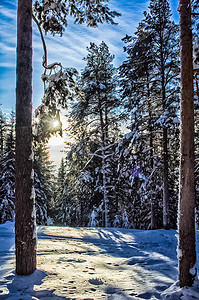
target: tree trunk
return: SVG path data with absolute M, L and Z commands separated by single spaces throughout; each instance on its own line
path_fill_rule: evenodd
M 168 178 L 168 145 L 167 147 L 168 133 L 167 128 L 165 125 L 163 128 L 163 163 L 164 167 L 163 178 L 163 216 L 163 225 L 164 229 L 168 229 L 170 228 L 169 213 L 169 197 Z
M 32 138 L 32 0 L 18 0 L 18 6 L 17 51 L 17 77 L 16 100 L 16 198 L 15 203 L 16 207 L 15 214 L 15 235 L 16 257 L 16 273 L 19 275 L 28 275 L 34 272 L 36 268 L 36 221 L 33 184 L 33 173 L 32 169 L 33 161 Z
M 180 31 L 181 53 L 181 118 L 180 141 L 181 148 L 180 167 L 180 184 L 179 207 L 179 251 L 180 249 L 179 258 L 179 281 L 180 287 L 188 286 L 192 286 L 193 283 L 196 276 L 196 269 L 195 265 L 196 261 L 195 232 L 195 215 L 194 211 L 195 207 L 195 197 L 194 192 L 195 188 L 194 181 L 194 124 L 193 79 L 193 69 L 192 46 L 191 14 L 191 7 L 190 0 L 180 0 Z
M 102 146 L 102 172 L 103 178 L 102 176 L 103 191 L 103 195 L 104 213 L 104 220 L 103 225 L 106 229 L 108 226 L 108 196 L 107 187 L 106 168 L 106 154 L 105 150 L 106 142 L 106 138 L 107 132 L 106 134 L 105 124 L 103 116 L 103 112 L 101 102 L 100 96 L 100 92 L 98 92 L 99 102 L 98 104 L 100 117 L 101 138 Z
M 153 137 L 152 118 L 152 110 L 151 105 L 150 92 L 149 77 L 148 66 L 145 66 L 146 70 L 147 86 L 148 107 L 149 113 L 149 121 L 148 121 L 150 140 L 150 164 L 151 172 L 153 172 L 154 165 L 153 156 Z M 155 208 L 155 201 L 153 191 L 152 193 L 153 187 L 151 186 L 150 200 L 151 208 L 151 230 L 154 230 L 156 227 Z M 151 180 L 152 182 L 152 179 Z
M 169 229 L 170 227 L 169 214 L 169 195 L 168 176 L 169 172 L 168 171 L 168 131 L 166 125 L 167 124 L 163 124 L 163 228 L 165 229 Z M 163 39 L 161 34 L 161 70 L 162 98 L 163 113 L 165 113 L 166 105 L 166 100 L 165 81 L 165 66 L 163 52 Z

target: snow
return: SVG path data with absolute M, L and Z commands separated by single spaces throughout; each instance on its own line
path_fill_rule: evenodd
M 38 270 L 29 276 L 16 276 L 14 270 L 14 223 L 8 222 L 0 226 L 0 299 L 13 300 L 24 300 L 35 299 L 46 300 L 53 299 L 58 300 L 67 299 L 86 300 L 91 299 L 95 300 L 112 299 L 122 300 L 135 299 L 180 299 L 184 300 L 199 299 L 199 287 L 197 281 L 192 288 L 186 288 L 180 289 L 176 280 L 178 276 L 177 245 L 176 230 L 162 230 L 149 231 L 130 229 L 106 228 L 73 228 L 69 227 L 41 226 L 37 227 L 38 235 L 38 249 L 37 254 Z

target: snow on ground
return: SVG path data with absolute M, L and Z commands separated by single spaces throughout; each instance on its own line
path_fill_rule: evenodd
M 68 299 L 101 300 L 106 299 L 110 300 L 115 299 L 119 300 L 138 299 L 180 299 L 184 300 L 199 299 L 199 289 L 197 285 L 191 289 L 179 289 L 176 282 L 178 273 L 176 251 L 177 244 L 176 231 L 172 230 L 167 231 L 163 230 L 150 231 L 110 228 L 106 229 L 100 228 L 72 228 L 68 227 L 38 226 L 38 270 L 29 276 L 16 276 L 14 272 L 14 225 L 8 221 L 5 225 L 0 225 L 0 299 L 13 300 L 23 300 L 36 299 L 47 300 L 52 299 L 61 300 Z

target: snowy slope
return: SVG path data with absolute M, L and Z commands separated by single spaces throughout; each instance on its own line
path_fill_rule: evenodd
M 194 288 L 180 290 L 175 282 L 178 278 L 176 250 L 177 242 L 176 233 L 173 229 L 168 231 L 162 230 L 148 231 L 124 229 L 82 228 L 56 227 L 38 227 L 38 270 L 30 276 L 26 277 L 14 276 L 14 225 L 9 222 L 0 226 L 0 299 L 16 300 L 39 299 L 47 300 L 50 299 L 82 299 L 86 300 L 119 299 L 181 299 L 185 300 L 194 299 L 199 299 L 199 291 L 197 284 Z

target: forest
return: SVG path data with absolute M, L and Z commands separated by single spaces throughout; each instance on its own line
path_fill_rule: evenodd
M 63 255 L 75 256 L 64 261 L 61 255 L 57 263 L 74 262 L 65 265 L 72 268 L 74 263 L 86 263 L 90 253 L 89 247 L 97 244 L 92 257 L 103 255 L 107 260 L 111 256 L 120 257 L 120 264 L 114 263 L 118 271 L 123 263 L 130 272 L 132 266 L 144 263 L 154 267 L 154 276 L 160 265 L 161 272 L 168 278 L 169 269 L 172 265 L 172 277 L 179 270 L 179 288 L 196 287 L 197 296 L 192 295 L 190 299 L 198 298 L 196 235 L 195 227 L 199 226 L 199 158 L 198 127 L 199 88 L 198 84 L 199 40 L 196 35 L 199 28 L 198 15 L 199 1 L 179 0 L 179 9 L 180 21 L 178 25 L 173 19 L 169 1 L 150 0 L 147 11 L 143 12 L 142 20 L 137 25 L 137 30 L 130 35 L 126 34 L 122 39 L 124 56 L 123 62 L 116 68 L 114 64 L 115 56 L 103 40 L 98 44 L 91 41 L 87 48 L 87 54 L 83 57 L 84 67 L 79 73 L 75 68 L 63 66 L 61 62 L 48 63 L 48 48 L 45 42 L 45 34 L 62 35 L 69 16 L 74 18 L 74 23 L 95 27 L 104 22 L 116 26 L 115 17 L 119 17 L 120 13 L 111 10 L 104 0 L 81 1 L 67 0 L 44 0 L 35 2 L 20 0 L 18 4 L 16 84 L 16 114 L 12 111 L 9 117 L 0 109 L 0 217 L 1 231 L 12 240 L 15 225 L 16 274 L 29 276 L 36 271 L 41 249 L 37 252 L 37 237 L 48 240 L 48 244 L 54 243 L 61 248 L 71 238 L 71 250 L 63 250 Z M 32 21 L 36 24 L 40 36 L 44 54 L 42 64 L 44 71 L 41 77 L 44 87 L 44 93 L 40 104 L 32 115 L 32 48 Z M 50 137 L 61 136 L 66 135 L 65 148 L 59 168 L 50 159 L 49 145 Z M 167 247 L 175 246 L 175 230 L 168 229 L 178 229 L 177 259 L 172 250 L 167 252 Z M 104 284 L 100 278 L 85 279 L 91 284 L 98 285 Z M 76 250 L 81 243 L 88 249 L 84 252 Z M 49 251 L 50 255 L 55 255 L 57 251 L 53 247 Z M 186 289 L 181 292 L 182 299 L 186 299 Z M 86 259 L 81 260 L 78 255 L 86 254 Z M 166 270 L 161 266 L 166 257 Z M 158 292 L 157 298 L 166 287 L 162 287 Z M 44 249 L 44 264 L 48 261 Z M 157 238 L 157 243 L 153 243 L 153 236 Z M 150 299 L 145 294 L 142 299 Z M 1 260 L 6 261 L 6 256 Z
M 151 0 L 148 11 L 143 13 L 143 18 L 137 27 L 137 31 L 130 36 L 126 35 L 123 40 L 126 58 L 118 69 L 114 68 L 114 53 L 110 53 L 108 45 L 102 41 L 99 45 L 91 42 L 87 49 L 87 56 L 83 58 L 85 62 L 85 68 L 79 74 L 76 70 L 57 66 L 53 72 L 41 75 L 45 85 L 45 92 L 41 104 L 35 111 L 33 121 L 34 147 L 34 182 L 37 218 L 37 224 L 50 224 L 76 226 L 120 227 L 140 229 L 176 228 L 179 184 L 179 115 L 180 80 L 179 49 L 179 26 L 173 21 L 168 1 L 157 1 Z M 15 152 L 15 116 L 13 111 L 8 119 L 1 109 L 0 122 L 0 223 L 14 220 Z M 72 137 L 66 145 L 66 150 L 56 175 L 55 167 L 49 157 L 48 139 L 54 134 L 62 134 L 62 125 L 60 118 L 63 109 L 67 111 L 69 127 L 66 134 Z M 195 175 L 197 180 L 199 174 L 199 145 L 197 141 L 199 116 L 198 107 L 197 61 L 195 61 L 194 79 L 195 83 Z M 196 183 L 197 215 L 198 221 L 198 194 L 199 188 Z

